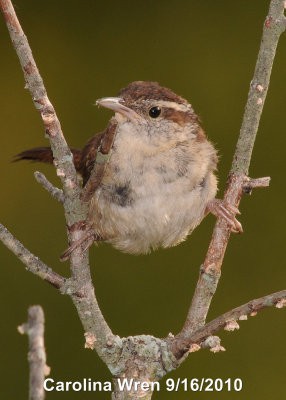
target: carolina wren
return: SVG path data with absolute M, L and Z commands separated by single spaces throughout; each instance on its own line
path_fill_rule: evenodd
M 111 155 L 101 182 L 92 195 L 89 207 L 88 221 L 96 238 L 110 243 L 116 248 L 126 253 L 137 254 L 147 253 L 160 247 L 166 248 L 177 245 L 185 239 L 201 221 L 209 211 L 224 218 L 234 231 L 243 231 L 234 214 L 239 212 L 236 208 L 225 205 L 221 200 L 215 199 L 217 188 L 217 180 L 214 173 L 217 165 L 217 157 L 215 148 L 207 139 L 204 132 L 200 126 L 198 117 L 187 100 L 155 82 L 136 81 L 130 84 L 119 92 L 119 96 L 103 98 L 97 101 L 97 105 L 112 109 L 115 113 L 109 124 L 116 122 L 117 128 Z M 82 150 L 72 149 L 76 169 L 82 176 L 84 186 L 88 182 L 104 132 L 90 139 Z M 41 147 L 22 152 L 17 156 L 17 160 L 26 159 L 52 163 L 52 154 L 50 148 Z

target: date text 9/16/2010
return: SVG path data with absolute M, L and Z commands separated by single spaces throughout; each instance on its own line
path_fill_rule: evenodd
M 129 391 L 159 391 L 163 390 L 170 391 L 177 391 L 181 390 L 185 391 L 200 392 L 204 391 L 207 392 L 234 391 L 238 392 L 242 390 L 243 386 L 242 379 L 238 378 L 233 379 L 231 378 L 224 379 L 218 378 L 212 379 L 214 378 L 175 378 L 177 379 L 169 378 L 164 383 L 145 381 L 141 381 L 133 379 L 124 378 L 122 379 L 117 379 L 117 384 L 120 391 L 128 390 Z M 92 381 L 91 378 L 85 378 L 80 381 L 56 381 L 50 377 L 44 380 L 44 391 L 86 391 L 109 392 L 113 391 L 113 385 L 111 381 L 99 382 L 101 381 Z

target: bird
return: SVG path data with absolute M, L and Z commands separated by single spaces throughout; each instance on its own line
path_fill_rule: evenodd
M 103 139 L 109 130 L 115 129 L 114 139 L 108 162 L 98 185 L 90 188 L 90 198 L 87 222 L 91 232 L 92 241 L 104 241 L 123 252 L 136 255 L 148 253 L 153 250 L 175 246 L 184 241 L 209 212 L 224 219 L 234 232 L 242 232 L 241 223 L 235 218 L 239 211 L 236 207 L 226 204 L 221 200 L 216 198 L 217 188 L 217 179 L 216 174 L 218 158 L 216 149 L 208 139 L 200 124 L 200 120 L 189 102 L 166 87 L 160 86 L 157 82 L 135 81 L 119 91 L 118 97 L 105 97 L 97 100 L 96 105 L 112 110 L 114 114 L 108 124 L 106 130 L 93 136 L 81 150 L 71 148 L 76 169 L 82 178 L 83 188 L 89 183 L 100 152 Z M 17 154 L 15 161 L 30 160 L 48 163 L 54 162 L 50 147 L 37 147 Z M 84 243 L 81 242 L 66 252 L 62 259 L 68 258 L 73 250 Z

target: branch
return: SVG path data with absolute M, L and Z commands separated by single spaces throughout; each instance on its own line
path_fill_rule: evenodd
M 238 175 L 243 174 L 247 175 L 251 159 L 252 152 L 260 120 L 269 85 L 272 68 L 279 39 L 281 34 L 285 31 L 286 25 L 284 13 L 285 5 L 285 0 L 271 0 L 268 15 L 264 23 L 262 40 L 256 64 L 254 75 L 250 85 L 249 93 L 242 124 L 231 169 L 231 174 Z
M 234 321 L 241 320 L 246 320 L 248 315 L 255 316 L 257 312 L 267 307 L 276 306 L 276 308 L 281 308 L 286 306 L 286 290 L 282 290 L 282 291 L 271 294 L 251 301 L 241 306 L 229 311 L 213 320 L 201 328 L 194 331 L 184 343 L 180 343 L 185 347 L 184 353 L 193 344 L 199 344 L 204 341 L 207 337 L 211 336 L 218 331 L 223 328 L 228 331 L 232 331 L 236 329 L 239 329 L 239 325 Z M 176 355 L 180 358 L 180 354 Z
M 120 342 L 119 338 L 115 337 L 112 333 L 102 314 L 95 296 L 90 274 L 89 268 L 78 268 L 78 270 L 76 278 L 67 279 L 58 274 L 41 261 L 41 260 L 30 252 L 0 223 L 0 240 L 26 265 L 26 269 L 49 283 L 56 288 L 61 290 L 61 293 L 70 295 L 78 311 L 79 316 L 84 327 L 86 334 L 91 335 L 95 338 L 94 345 L 99 354 L 106 362 L 112 357 L 114 362 L 116 362 L 110 347 L 115 343 L 114 352 L 118 351 L 118 346 L 120 346 Z M 83 254 L 74 256 L 75 261 L 73 261 L 75 266 L 86 265 L 84 260 L 88 257 Z M 105 347 L 109 347 L 109 354 L 106 354 Z M 81 265 L 81 259 L 83 260 Z
M 285 1 L 281 0 L 271 0 L 269 12 L 264 25 L 262 39 L 255 70 L 253 79 L 251 83 L 241 129 L 234 156 L 226 190 L 224 196 L 224 202 L 237 207 L 246 188 L 249 193 L 253 188 L 267 185 L 267 179 L 269 185 L 269 178 L 261 178 L 257 180 L 252 180 L 247 176 L 254 144 L 263 107 L 268 89 L 272 67 L 279 38 L 282 33 L 285 29 L 285 20 L 284 11 Z M 179 349 L 184 349 L 183 343 L 189 338 L 194 330 L 204 325 L 208 311 L 220 277 L 221 271 L 221 267 L 227 244 L 230 237 L 230 228 L 225 221 L 218 217 L 204 263 L 201 268 L 198 282 L 184 326 L 182 330 L 173 340 L 171 347 L 173 352 L 177 354 Z
M 48 180 L 45 176 L 45 175 L 38 171 L 35 171 L 34 174 L 35 178 L 51 195 L 53 197 L 61 203 L 64 204 L 65 198 L 65 197 L 62 190 L 58 188 L 53 186 Z
M 18 327 L 19 333 L 28 335 L 29 339 L 29 351 L 28 358 L 30 366 L 30 371 L 29 400 L 45 400 L 44 384 L 45 376 L 50 374 L 50 368 L 46 364 L 46 354 L 44 344 L 44 314 L 41 306 L 31 306 L 28 311 L 28 322 Z
M 10 0 L 0 0 L 0 6 L 9 31 L 10 36 L 19 59 L 24 75 L 26 83 L 26 88 L 30 90 L 35 107 L 39 111 L 43 121 L 46 133 L 50 141 L 54 159 L 54 163 L 57 169 L 57 174 L 61 178 L 65 194 L 74 195 L 74 190 L 79 191 L 79 187 L 76 172 L 74 167 L 72 154 L 66 142 L 62 132 L 60 123 L 58 119 L 55 111 L 49 99 L 42 79 L 40 75 L 34 59 L 27 39 L 22 29 Z
M 243 186 L 243 193 L 250 194 L 254 188 L 261 188 L 268 187 L 270 183 L 270 177 L 262 177 L 264 178 L 260 178 L 252 179 L 248 178 Z
M 76 248 L 71 255 L 71 277 L 61 285 L 61 292 L 70 295 L 76 307 L 85 331 L 86 347 L 95 348 L 100 356 L 115 376 L 138 373 L 141 377 L 159 379 L 167 372 L 179 365 L 174 355 L 181 361 L 181 356 L 187 352 L 193 337 L 205 323 L 206 316 L 220 276 L 220 270 L 225 250 L 230 234 L 229 228 L 223 220 L 218 219 L 204 264 L 201 269 L 200 276 L 190 309 L 183 329 L 174 339 L 164 340 L 145 335 L 123 338 L 114 335 L 103 317 L 97 301 L 91 279 L 87 252 L 82 253 L 80 248 Z M 20 60 L 28 87 L 31 92 L 36 107 L 40 112 L 51 143 L 57 173 L 62 179 L 64 191 L 64 204 L 70 245 L 83 239 L 88 207 L 89 190 L 81 191 L 77 179 L 71 153 L 63 136 L 59 122 L 47 95 L 26 38 L 20 26 L 10 0 L 0 0 L 0 5 L 10 33 L 11 38 Z M 255 70 L 255 76 L 250 91 L 242 127 L 224 199 L 226 203 L 237 206 L 244 192 L 249 192 L 255 187 L 266 187 L 269 183 L 269 178 L 251 179 L 247 177 L 251 154 L 264 101 L 266 96 L 272 64 L 279 36 L 285 28 L 284 18 L 281 0 L 271 0 L 269 16 L 266 21 L 262 42 L 257 64 L 261 66 Z M 106 148 L 102 144 L 96 164 L 101 165 L 101 171 L 93 171 L 90 184 L 96 186 L 100 180 L 112 145 L 113 129 L 108 137 Z M 26 263 L 26 259 L 21 252 L 25 250 L 28 255 L 38 259 L 29 253 L 10 233 L 12 240 L 5 234 L 3 241 L 13 251 Z M 49 182 L 41 177 L 44 187 L 53 192 L 55 188 L 51 187 Z M 266 56 L 267 64 L 263 64 Z
M 58 118 L 48 96 L 34 59 L 28 42 L 21 27 L 12 4 L 10 0 L 0 0 L 0 7 L 7 25 L 13 45 L 16 51 L 23 70 L 27 88 L 30 90 L 35 107 L 40 113 L 43 120 L 46 132 L 50 142 L 57 174 L 61 178 L 65 198 L 64 205 L 68 230 L 69 246 L 81 239 L 85 233 L 81 228 L 87 218 L 88 204 L 80 200 L 81 189 L 79 185 L 75 168 L 73 162 L 73 156 L 64 138 Z M 96 339 L 94 346 L 101 357 L 106 363 L 110 362 L 116 363 L 113 353 L 121 343 L 113 334 L 102 314 L 95 295 L 90 273 L 88 253 L 81 254 L 81 248 L 74 250 L 71 256 L 71 277 L 61 287 L 61 292 L 70 295 L 76 307 L 86 333 L 93 335 Z M 49 268 L 40 262 L 41 267 L 38 272 L 36 268 L 38 259 L 30 253 L 10 234 L 13 239 L 10 244 L 5 234 L 2 241 L 35 273 L 40 276 L 45 267 L 48 272 Z M 32 268 L 27 261 L 30 255 L 33 259 Z M 110 347 L 115 341 L 118 345 L 111 352 Z M 25 256 L 21 253 L 24 248 Z M 44 187 L 48 186 L 45 181 Z M 44 278 L 51 276 L 47 274 Z
M 45 264 L 37 257 L 30 252 L 0 223 L 0 240 L 27 266 L 26 270 L 31 272 L 38 276 L 42 279 L 46 281 L 58 289 L 62 288 L 66 281 L 66 278 L 63 277 L 55 272 Z

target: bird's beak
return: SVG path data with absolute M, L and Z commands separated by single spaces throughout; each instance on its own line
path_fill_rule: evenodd
M 124 99 L 117 97 L 106 97 L 104 98 L 99 99 L 96 101 L 96 105 L 105 107 L 114 111 L 121 114 L 126 117 L 130 120 L 134 122 L 135 122 L 139 120 L 143 120 L 143 118 L 133 110 L 122 103 L 124 103 Z

